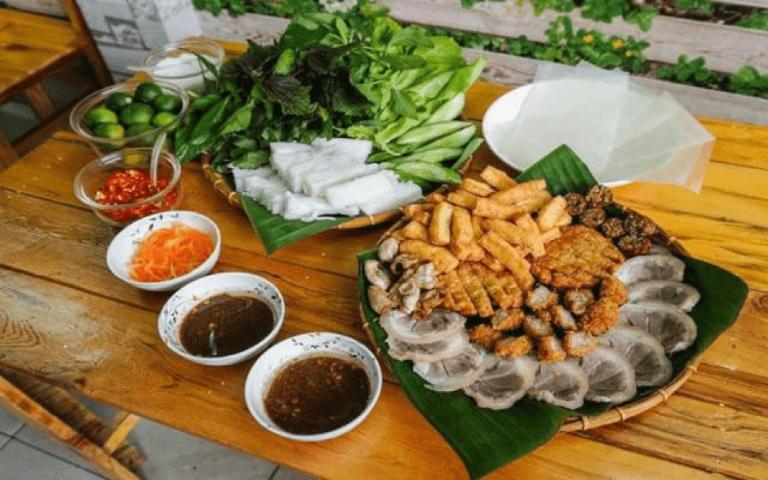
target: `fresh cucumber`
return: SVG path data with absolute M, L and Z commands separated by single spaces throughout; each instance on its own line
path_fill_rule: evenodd
M 457 171 L 444 167 L 440 164 L 421 162 L 410 162 L 396 165 L 393 170 L 396 174 L 418 178 L 426 181 L 438 183 L 448 183 L 457 184 L 461 183 L 461 176 Z
M 465 105 L 465 96 L 463 92 L 461 92 L 446 102 L 435 110 L 426 122 L 428 124 L 442 122 L 452 120 L 459 116 L 463 110 Z
M 423 125 L 412 129 L 395 140 L 395 143 L 402 145 L 405 144 L 419 144 L 428 142 L 471 125 L 469 122 L 457 121 L 448 121 L 444 122 Z
M 434 141 L 424 146 L 417 149 L 414 153 L 423 152 L 435 149 L 444 148 L 463 148 L 472 138 L 475 134 L 477 128 L 473 125 L 470 125 L 462 129 L 441 137 Z
M 410 162 L 435 163 L 439 163 L 451 159 L 459 157 L 462 154 L 463 148 L 438 148 L 427 151 L 417 152 L 411 154 L 390 159 L 383 165 L 398 165 Z

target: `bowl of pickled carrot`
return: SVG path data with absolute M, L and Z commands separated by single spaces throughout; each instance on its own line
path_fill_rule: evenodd
M 215 223 L 204 215 L 189 211 L 168 211 L 154 214 L 138 220 L 124 228 L 111 242 L 107 252 L 107 264 L 111 272 L 122 281 L 137 288 L 150 291 L 169 291 L 177 289 L 185 284 L 210 272 L 218 260 L 221 248 L 221 234 Z

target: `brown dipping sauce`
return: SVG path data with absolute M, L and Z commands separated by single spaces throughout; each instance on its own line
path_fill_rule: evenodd
M 348 423 L 361 414 L 366 408 L 370 393 L 370 384 L 368 376 L 363 367 L 356 362 L 337 357 L 317 355 L 305 358 L 290 364 L 282 370 L 271 384 L 265 398 L 265 405 L 268 415 L 277 425 L 288 432 L 298 434 L 316 434 L 331 431 Z
M 264 339 L 272 330 L 274 323 L 274 314 L 269 305 L 256 296 L 238 296 L 227 294 L 221 294 L 209 298 L 194 306 L 182 321 L 180 329 L 180 337 L 183 347 L 190 353 L 197 356 L 212 357 L 226 356 L 243 351 Z

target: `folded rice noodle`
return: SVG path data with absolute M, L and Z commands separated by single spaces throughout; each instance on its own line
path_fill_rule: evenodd
M 311 196 L 324 196 L 328 187 L 377 172 L 380 168 L 378 164 L 351 164 L 344 169 L 332 170 L 326 169 L 307 173 L 303 178 L 302 183 L 302 191 Z
M 339 208 L 351 205 L 360 205 L 367 202 L 371 198 L 389 193 L 397 182 L 397 180 L 394 173 L 385 170 L 329 187 L 326 191 L 326 197 L 331 205 Z
M 360 210 L 367 215 L 375 215 L 379 213 L 395 209 L 399 206 L 412 203 L 418 200 L 422 197 L 422 192 L 420 187 L 414 183 L 408 182 L 395 184 L 389 193 L 379 196 L 374 197 L 360 206 Z
M 326 139 L 318 138 L 313 141 L 311 146 L 320 149 L 333 155 L 342 155 L 351 160 L 355 160 L 360 162 L 364 162 L 372 152 L 373 146 L 372 142 L 365 140 L 345 138 L 336 138 Z
M 267 177 L 273 175 L 273 170 L 269 167 L 263 167 L 255 169 L 246 169 L 235 167 L 231 167 L 231 172 L 234 178 L 236 190 L 240 192 L 245 190 L 245 182 L 248 178 L 253 176 L 260 177 Z

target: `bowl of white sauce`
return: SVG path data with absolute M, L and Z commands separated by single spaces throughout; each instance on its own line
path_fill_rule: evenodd
M 195 92 L 201 91 L 204 85 L 205 79 L 213 79 L 213 75 L 200 57 L 206 60 L 217 69 L 222 65 L 225 55 L 224 49 L 216 42 L 204 39 L 187 39 L 176 42 L 172 42 L 150 52 L 142 63 L 154 80 L 176 84 L 183 89 Z

